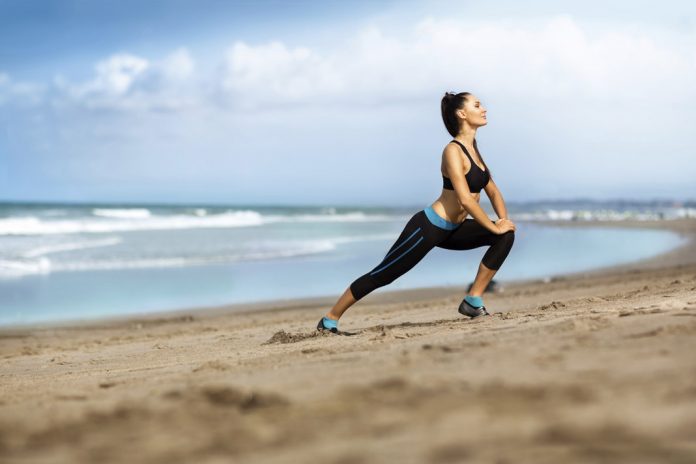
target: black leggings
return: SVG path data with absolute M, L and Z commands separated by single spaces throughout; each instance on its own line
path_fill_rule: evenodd
M 489 269 L 498 270 L 506 258 L 514 242 L 514 230 L 499 235 L 492 233 L 473 219 L 467 219 L 459 224 L 450 223 L 434 213 L 431 206 L 414 214 L 405 226 L 402 232 L 380 263 L 374 268 L 351 283 L 350 288 L 354 298 L 359 300 L 376 289 L 389 284 L 412 268 L 431 250 L 436 247 L 453 250 L 467 250 L 485 246 L 489 246 L 481 262 Z

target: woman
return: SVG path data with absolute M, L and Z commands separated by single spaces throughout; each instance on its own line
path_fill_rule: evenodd
M 481 295 L 506 258 L 514 242 L 515 223 L 508 219 L 504 200 L 478 150 L 475 137 L 477 129 L 487 124 L 486 111 L 475 96 L 467 92 L 452 94 L 447 92 L 441 102 L 442 117 L 447 130 L 454 139 L 444 147 L 441 165 L 443 188 L 441 195 L 434 203 L 412 216 L 398 238 L 378 265 L 352 282 L 330 311 L 318 322 L 317 330 L 338 333 L 338 321 L 345 311 L 357 301 L 376 289 L 392 282 L 412 268 L 434 247 L 455 250 L 466 250 L 485 246 L 489 247 L 481 261 L 475 281 L 459 307 L 459 313 L 473 318 L 488 314 Z M 494 224 L 479 205 L 481 188 L 485 190 L 499 219 Z M 464 219 L 469 215 L 474 219 Z

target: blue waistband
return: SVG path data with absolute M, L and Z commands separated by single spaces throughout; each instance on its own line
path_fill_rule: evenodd
M 425 213 L 429 221 L 434 225 L 443 229 L 448 230 L 452 230 L 458 227 L 460 224 L 450 222 L 441 217 L 433 210 L 432 206 L 429 206 L 423 210 Z

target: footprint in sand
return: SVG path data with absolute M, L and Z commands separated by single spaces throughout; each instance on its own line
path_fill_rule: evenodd
M 301 333 L 295 334 L 287 332 L 282 330 L 273 334 L 266 342 L 262 343 L 262 345 L 295 343 L 303 341 L 309 339 L 318 337 L 322 334 L 319 332 L 305 333 Z
M 326 331 L 321 332 L 317 331 L 313 331 L 309 333 L 292 333 L 281 330 L 272 335 L 266 342 L 262 343 L 262 345 L 277 344 L 284 344 L 301 342 L 302 341 L 319 337 L 351 336 L 360 334 L 362 332 L 355 332 L 339 331 L 337 334 Z
M 516 319 L 520 317 L 520 315 L 516 313 L 512 312 L 501 312 L 499 313 L 495 313 L 494 315 L 498 317 L 502 320 L 507 320 Z
M 551 309 L 556 309 L 565 308 L 567 305 L 561 301 L 552 301 L 551 303 L 539 306 L 537 309 L 543 311 L 545 311 Z

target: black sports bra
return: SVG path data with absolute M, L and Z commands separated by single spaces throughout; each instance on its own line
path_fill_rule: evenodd
M 472 165 L 465 177 L 471 192 L 475 193 L 479 193 L 482 188 L 486 186 L 490 179 L 490 175 L 487 169 L 484 171 L 475 163 L 464 145 L 456 140 L 451 141 L 457 143 L 463 150 L 466 155 L 469 159 Z M 443 189 L 454 190 L 451 179 L 443 175 Z

